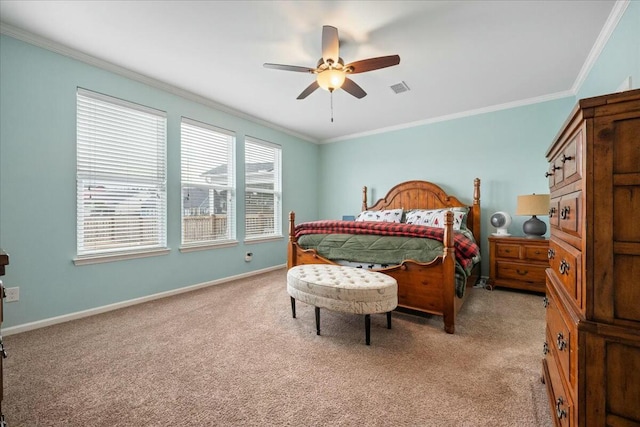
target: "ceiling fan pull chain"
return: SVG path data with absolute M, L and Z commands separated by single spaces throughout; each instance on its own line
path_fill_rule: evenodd
M 333 91 L 330 91 L 330 96 L 331 114 L 331 121 L 333 124 L 334 119 L 333 118 Z

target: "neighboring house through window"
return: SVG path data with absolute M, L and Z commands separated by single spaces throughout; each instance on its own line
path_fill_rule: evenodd
M 248 240 L 282 236 L 282 215 L 281 200 L 282 196 L 281 181 L 281 147 L 272 143 L 249 137 L 245 137 L 245 235 Z
M 235 215 L 235 136 L 233 132 L 183 117 L 181 125 L 181 176 L 182 198 L 182 246 L 202 246 L 236 241 Z
M 166 236 L 166 113 L 147 107 L 79 88 L 77 92 L 77 256 L 76 263 L 80 264 L 85 259 L 147 254 L 167 249 Z

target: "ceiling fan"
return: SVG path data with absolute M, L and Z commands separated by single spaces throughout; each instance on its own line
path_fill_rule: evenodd
M 318 61 L 316 68 L 311 68 L 299 66 L 264 63 L 264 67 L 281 70 L 316 74 L 316 80 L 307 87 L 297 98 L 299 100 L 304 99 L 320 87 L 332 93 L 336 89 L 340 88 L 359 99 L 367 95 L 361 87 L 346 75 L 366 72 L 397 65 L 400 61 L 400 56 L 394 55 L 371 58 L 352 62 L 345 65 L 343 60 L 339 55 L 339 41 L 337 28 L 330 26 L 323 26 L 322 37 L 322 56 Z

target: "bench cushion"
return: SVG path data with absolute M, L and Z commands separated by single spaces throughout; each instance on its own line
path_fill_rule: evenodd
M 357 268 L 323 264 L 299 265 L 290 269 L 287 274 L 287 290 L 290 296 L 297 300 L 319 307 L 341 312 L 359 314 L 385 313 L 391 311 L 397 307 L 397 283 L 395 279 L 384 274 Z

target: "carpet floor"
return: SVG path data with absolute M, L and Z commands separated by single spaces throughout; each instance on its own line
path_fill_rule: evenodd
M 541 295 L 502 290 L 473 289 L 457 318 L 455 335 L 445 334 L 441 316 L 425 318 L 393 312 L 393 329 L 386 329 L 386 315 L 371 315 L 371 346 L 365 346 L 364 317 L 322 310 L 321 336 L 316 336 L 314 308 L 298 302 L 296 319 L 292 319 L 285 273 L 283 269 L 78 320 L 5 337 L 9 357 L 4 360 L 4 399 L 1 406 L 9 426 L 468 426 L 552 426 L 545 386 L 540 380 L 544 327 L 544 311 Z

